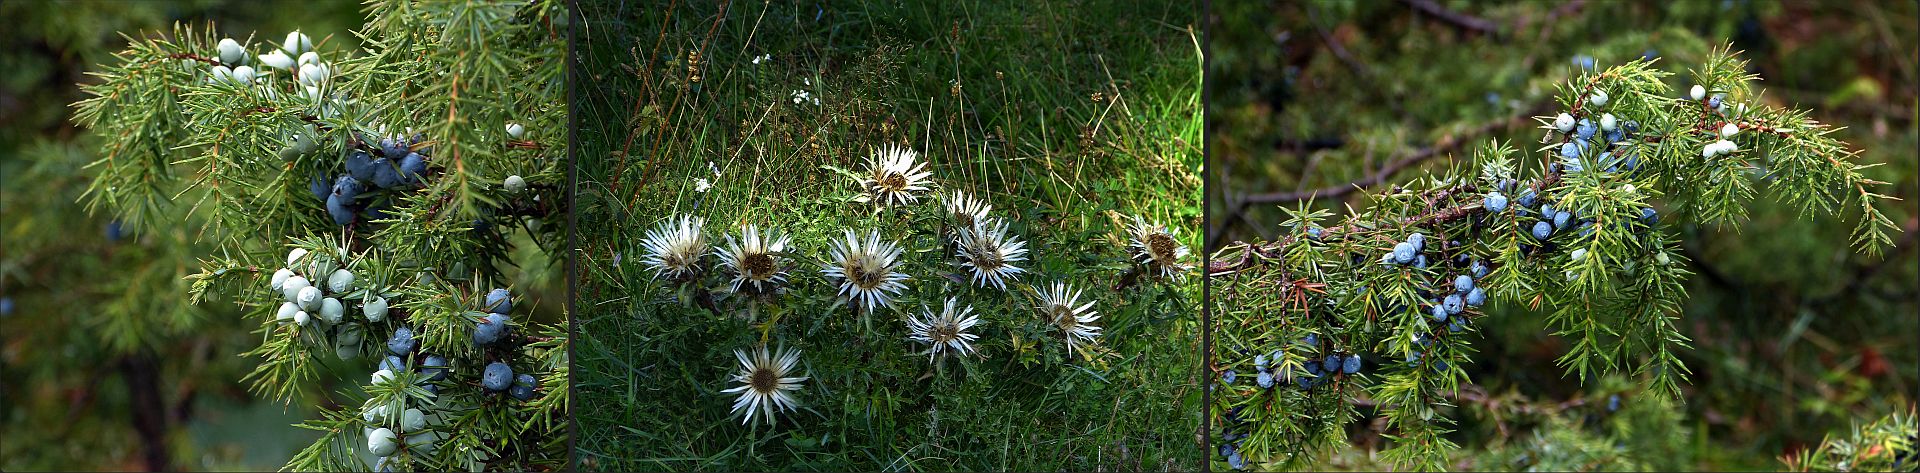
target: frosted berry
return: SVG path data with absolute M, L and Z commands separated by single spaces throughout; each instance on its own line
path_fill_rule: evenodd
M 1562 132 L 1569 132 L 1574 129 L 1575 121 L 1573 117 L 1567 113 L 1560 113 L 1555 119 L 1554 124 L 1555 128 Z
M 280 306 L 276 312 L 276 321 L 283 323 L 289 323 L 294 321 L 296 313 L 300 312 L 299 307 L 295 304 L 291 302 L 285 302 Z
M 1431 317 L 1436 322 L 1444 322 L 1447 318 L 1450 312 L 1442 305 L 1436 304 L 1431 307 Z
M 1486 295 L 1483 288 L 1475 287 L 1466 294 L 1465 303 L 1471 307 L 1479 307 L 1485 303 Z
M 1520 205 L 1520 207 L 1524 209 L 1533 207 L 1537 203 L 1538 195 L 1535 190 L 1530 188 L 1525 190 L 1520 194 L 1516 203 Z
M 488 345 L 499 341 L 506 333 L 509 323 L 508 317 L 502 314 L 495 313 L 488 315 L 481 321 L 477 325 L 473 335 L 473 342 L 477 345 Z
M 398 168 L 396 168 L 394 162 L 386 158 L 376 158 L 371 163 L 371 182 L 376 186 L 382 188 L 392 188 L 404 183 Z
M 482 380 L 482 386 L 487 390 L 496 392 L 505 390 L 511 385 L 514 374 L 509 366 L 505 363 L 496 361 L 488 365 L 484 370 Z
M 1607 113 L 1602 115 L 1599 123 L 1602 130 L 1608 132 L 1612 132 L 1617 131 L 1618 122 L 1615 116 L 1611 113 Z
M 218 42 L 217 48 L 220 62 L 231 65 L 239 63 L 246 58 L 246 53 L 243 47 L 237 42 L 230 38 L 224 38 Z
M 1256 377 L 1256 384 L 1263 388 L 1272 388 L 1275 380 L 1273 376 L 1269 372 L 1261 371 Z
M 414 432 L 426 429 L 426 419 L 423 412 L 418 409 L 410 408 L 402 413 L 400 421 L 400 425 L 403 431 L 408 432 Z
M 502 288 L 494 288 L 485 297 L 485 304 L 488 311 L 501 314 L 511 313 L 512 307 L 509 290 Z
M 296 325 L 305 326 L 309 324 L 311 320 L 311 315 L 305 311 L 296 311 L 292 320 Z
M 378 297 L 373 300 L 366 302 L 363 306 L 363 312 L 369 321 L 374 322 L 380 322 L 385 320 L 389 309 L 387 300 L 383 297 Z
M 1342 365 L 1342 371 L 1346 374 L 1355 374 L 1360 370 L 1362 361 L 1360 356 L 1357 354 L 1350 354 L 1344 361 Z
M 1237 378 L 1237 371 L 1229 369 L 1225 371 L 1222 375 L 1222 379 L 1224 383 L 1229 384 L 1234 383 Z
M 1545 241 L 1551 236 L 1553 229 L 1550 223 L 1544 221 L 1536 222 L 1536 223 L 1532 229 L 1532 235 L 1538 240 Z
M 408 145 L 402 141 L 395 138 L 390 137 L 379 140 L 378 145 L 385 158 L 391 160 L 397 160 L 402 158 L 409 153 Z
M 1411 244 L 1415 252 L 1419 252 L 1424 251 L 1424 243 L 1426 238 L 1422 232 L 1415 232 L 1408 236 L 1407 242 Z
M 1690 97 L 1694 100 L 1701 100 L 1705 98 L 1706 89 L 1701 85 L 1695 84 L 1690 90 Z
M 419 184 L 428 168 L 423 156 L 418 153 L 410 153 L 401 158 L 399 170 L 403 182 L 409 184 Z
M 294 302 L 300 306 L 303 310 L 315 310 L 319 308 L 319 304 L 322 297 L 322 291 L 318 288 L 308 285 L 301 288 L 296 294 Z
M 376 368 L 380 371 L 397 372 L 406 369 L 406 365 L 403 359 L 398 356 L 390 355 L 383 358 Z
M 1344 363 L 1340 356 L 1334 355 L 1330 355 L 1322 361 L 1322 371 L 1330 373 L 1340 371 L 1342 366 Z
M 1508 203 L 1508 198 L 1499 192 L 1491 192 L 1484 197 L 1483 202 L 1483 206 L 1487 211 L 1495 213 L 1503 212 Z
M 321 300 L 320 306 L 318 314 L 321 319 L 329 324 L 338 324 L 343 320 L 344 314 L 344 307 L 338 299 L 329 297 Z
M 418 346 L 418 341 L 415 339 L 413 331 L 407 327 L 399 327 L 394 332 L 392 336 L 387 342 L 387 346 L 390 353 L 396 355 L 405 355 L 413 351 Z
M 1583 260 L 1588 253 L 1586 249 L 1576 249 L 1571 253 L 1571 257 L 1572 261 L 1579 261 Z
M 515 139 L 523 139 L 526 134 L 526 130 L 523 125 L 516 123 L 509 123 L 506 127 L 507 134 Z
M 1733 123 L 1725 123 L 1720 130 L 1720 134 L 1723 139 L 1729 139 L 1739 132 L 1739 128 Z
M 1490 273 L 1490 268 L 1482 262 L 1478 260 L 1476 260 L 1471 263 L 1469 270 L 1474 278 L 1483 278 Z
M 527 182 L 521 176 L 515 175 L 511 175 L 504 179 L 502 186 L 505 191 L 516 194 L 525 191 L 527 187 Z
M 1580 154 L 1580 148 L 1576 143 L 1578 142 L 1566 142 L 1560 147 L 1559 154 L 1564 158 L 1572 159 L 1577 158 Z
M 328 289 L 332 292 L 337 293 L 343 293 L 352 289 L 355 278 L 352 272 L 343 268 L 334 270 L 327 278 Z
M 289 279 L 294 275 L 292 271 L 286 268 L 282 268 L 277 270 L 272 276 L 270 282 L 270 288 L 276 291 L 281 290 L 288 279 Z
M 422 373 L 426 380 L 431 381 L 437 381 L 445 379 L 450 365 L 449 361 L 445 357 L 438 355 L 428 355 L 422 362 Z
M 357 215 L 351 207 L 350 198 L 344 198 L 338 194 L 330 194 L 326 199 L 325 206 L 328 213 L 336 225 L 345 226 L 351 224 L 355 219 Z
M 350 176 L 357 180 L 364 181 L 370 181 L 373 176 L 372 162 L 373 158 L 369 153 L 361 150 L 353 150 L 347 157 L 345 161 L 345 166 Z
M 1414 261 L 1415 251 L 1413 245 L 1408 242 L 1400 242 L 1395 245 L 1392 255 L 1395 262 L 1401 264 L 1406 264 Z
M 292 55 L 298 55 L 312 50 L 312 44 L 310 38 L 296 30 L 287 34 L 286 40 L 282 44 L 282 49 Z
M 1597 131 L 1596 125 L 1589 119 L 1585 118 L 1580 118 L 1576 127 L 1576 136 L 1581 140 L 1590 140 Z
M 1460 314 L 1465 309 L 1464 300 L 1460 294 L 1450 294 L 1445 297 L 1442 304 L 1442 308 L 1450 315 Z
M 370 453 L 377 457 L 385 457 L 393 455 L 398 449 L 397 437 L 393 431 L 384 427 L 373 430 L 368 436 L 368 448 Z
M 1565 229 L 1570 224 L 1572 215 L 1569 211 L 1561 210 L 1555 213 L 1553 217 L 1554 226 L 1556 230 Z
M 1658 212 L 1653 208 L 1649 207 L 1641 208 L 1640 215 L 1641 220 L 1648 225 L 1653 225 L 1658 223 Z
M 1596 107 L 1603 107 L 1609 102 L 1609 96 L 1603 89 L 1595 89 L 1589 97 L 1589 103 Z
M 1723 95 L 1717 94 L 1708 99 L 1708 107 L 1713 108 L 1719 110 L 1723 104 Z
M 233 68 L 231 73 L 233 81 L 239 84 L 251 84 L 256 75 L 255 71 L 252 67 L 243 65 Z
M 1473 278 L 1467 275 L 1460 275 L 1455 277 L 1454 282 L 1454 288 L 1456 292 L 1465 293 L 1471 291 L 1475 286 Z

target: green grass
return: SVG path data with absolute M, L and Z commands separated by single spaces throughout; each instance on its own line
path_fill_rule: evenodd
M 1139 2 L 1038 2 L 1020 5 L 965 1 L 902 5 L 685 2 L 666 9 L 618 4 L 583 4 L 575 117 L 579 126 L 576 379 L 578 464 L 586 469 L 1010 470 L 1198 469 L 1199 278 L 1126 285 L 1125 223 L 1135 215 L 1175 226 L 1184 245 L 1200 245 L 1200 65 L 1192 6 Z M 942 254 L 938 200 L 882 213 L 852 199 L 858 189 L 842 170 L 860 173 L 865 157 L 887 142 L 918 149 L 940 187 L 986 196 L 1031 250 L 1026 276 L 1008 292 L 970 287 Z M 664 218 L 681 212 L 705 217 L 712 244 L 747 222 L 793 234 L 792 292 L 750 311 L 742 300 L 719 300 L 720 313 L 696 307 L 640 263 L 642 234 Z M 896 310 L 861 318 L 840 304 L 816 268 L 841 229 L 876 230 L 907 248 L 903 271 L 913 277 Z M 744 426 L 729 413 L 733 350 L 754 347 L 764 335 L 771 345 L 803 349 L 803 410 L 781 414 L 773 426 Z M 1058 336 L 1032 311 L 1033 298 L 1018 287 L 1057 280 L 1085 288 L 1103 318 L 1099 356 L 1070 358 Z M 908 340 L 901 317 L 954 295 L 982 316 L 978 358 L 948 359 L 936 367 Z M 821 103 L 794 104 L 794 90 L 806 90 Z M 696 177 L 714 184 L 709 192 L 696 192 Z

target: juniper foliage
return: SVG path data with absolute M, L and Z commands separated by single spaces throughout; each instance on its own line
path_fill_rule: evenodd
M 364 48 L 352 51 L 332 47 L 325 36 L 311 42 L 324 71 L 272 66 L 262 54 L 284 47 L 290 62 L 303 48 L 235 35 L 250 53 L 239 62 L 258 69 L 253 81 L 229 80 L 213 70 L 223 64 L 214 28 L 177 25 L 170 31 L 129 36 L 130 46 L 94 73 L 99 80 L 81 86 L 89 97 L 74 104 L 76 121 L 100 138 L 100 158 L 90 165 L 92 183 L 83 199 L 89 210 L 111 212 L 135 229 L 187 214 L 192 238 L 212 247 L 188 290 L 193 304 L 223 302 L 241 306 L 258 325 L 259 346 L 246 354 L 260 363 L 245 379 L 249 390 L 282 402 L 319 403 L 322 415 L 301 425 L 320 432 L 320 439 L 287 461 L 287 470 L 365 471 L 374 467 L 400 469 L 547 469 L 566 464 L 567 365 L 565 327 L 539 323 L 525 311 L 518 314 L 510 343 L 480 348 L 470 341 L 476 321 L 485 315 L 480 300 L 490 287 L 513 287 L 516 293 L 539 291 L 555 278 L 545 270 L 565 233 L 558 220 L 567 213 L 563 169 L 565 116 L 562 62 L 568 8 L 561 2 L 379 1 L 365 5 L 366 23 L 355 35 Z M 358 151 L 379 155 L 389 139 L 407 143 L 400 151 L 425 156 L 424 170 L 405 185 L 381 186 L 347 198 L 348 224 L 325 204 L 328 184 L 354 170 L 345 160 Z M 346 308 L 340 322 L 291 323 L 279 317 L 282 293 L 268 287 L 270 276 L 286 266 L 324 288 L 335 266 L 354 273 L 352 288 L 326 290 Z M 429 352 L 452 360 L 449 380 L 429 385 L 415 369 L 396 370 L 394 377 L 325 393 L 338 366 L 366 373 L 388 352 L 386 338 L 404 326 L 419 334 L 419 350 L 399 355 L 415 368 Z M 429 428 L 410 432 L 399 453 L 372 466 L 361 453 L 373 428 L 396 427 L 407 408 L 425 410 Z M 537 397 L 525 403 L 477 387 L 481 367 L 496 360 L 538 376 Z M 520 175 L 533 185 L 519 194 L 502 189 L 503 178 Z M 378 299 L 392 305 L 384 319 L 364 308 Z M 520 123 L 533 135 L 508 136 L 508 123 Z M 289 249 L 305 250 L 304 258 L 288 258 Z
M 1212 371 L 1252 373 L 1256 358 L 1267 357 L 1272 371 L 1304 385 L 1269 388 L 1217 381 L 1212 412 L 1214 439 L 1245 434 L 1235 449 L 1253 463 L 1300 467 L 1346 438 L 1345 427 L 1357 414 L 1355 399 L 1376 401 L 1392 444 L 1382 455 L 1396 466 L 1436 471 L 1449 465 L 1452 394 L 1471 384 L 1462 366 L 1475 360 L 1474 336 L 1483 313 L 1470 309 L 1453 315 L 1455 327 L 1430 313 L 1453 288 L 1449 281 L 1483 263 L 1490 272 L 1477 280 L 1489 304 L 1548 310 L 1546 325 L 1570 346 L 1556 361 L 1568 376 L 1583 382 L 1619 374 L 1643 381 L 1650 394 L 1676 399 L 1690 372 L 1677 356 L 1690 342 L 1677 326 L 1689 272 L 1668 228 L 1679 222 L 1738 223 L 1761 181 L 1773 198 L 1798 204 L 1803 213 L 1847 212 L 1857 217 L 1852 244 L 1870 254 L 1889 244 L 1896 227 L 1878 208 L 1887 201 L 1847 147 L 1805 112 L 1762 104 L 1738 54 L 1721 47 L 1690 74 L 1710 95 L 1695 101 L 1668 87 L 1655 59 L 1641 59 L 1580 74 L 1559 87 L 1558 110 L 1596 123 L 1607 113 L 1635 131 L 1586 142 L 1574 125 L 1561 132 L 1554 116 L 1536 117 L 1544 131 L 1539 148 L 1528 154 L 1495 140 L 1475 150 L 1471 166 L 1386 189 L 1363 190 L 1374 203 L 1339 219 L 1307 203 L 1289 211 L 1283 236 L 1272 241 L 1229 245 L 1214 254 L 1209 268 L 1216 318 Z M 1325 374 L 1312 383 L 1307 364 L 1334 353 L 1362 353 L 1372 368 L 1359 374 Z M 1428 236 L 1420 264 L 1396 264 L 1384 257 L 1417 232 Z M 1740 130 L 1728 139 L 1738 150 L 1704 156 L 1701 150 L 1722 139 L 1721 127 L 1729 122 Z M 1486 212 L 1483 195 L 1498 191 L 1523 202 L 1501 212 Z M 1538 224 L 1552 229 L 1545 239 L 1530 230 Z M 1561 221 L 1549 213 L 1569 212 L 1575 218 Z M 1725 107 L 1707 105 L 1718 96 Z

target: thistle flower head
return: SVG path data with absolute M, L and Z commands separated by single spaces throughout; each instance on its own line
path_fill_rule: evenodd
M 716 252 L 724 266 L 733 276 L 729 290 L 738 293 L 743 285 L 748 285 L 756 292 L 765 293 L 786 282 L 789 263 L 784 254 L 791 238 L 775 230 L 762 234 L 756 225 L 748 224 L 742 230 L 738 239 L 732 236 L 727 237 L 727 247 Z
M 991 218 L 979 221 L 972 227 L 960 230 L 958 235 L 960 264 L 971 271 L 973 283 L 982 287 L 990 286 L 1005 290 L 1005 281 L 1025 271 L 1012 264 L 1024 261 L 1027 250 L 1023 241 L 1007 235 L 1007 224 L 1002 220 Z
M 958 306 L 956 298 L 950 298 L 945 302 L 944 309 L 937 315 L 926 309 L 923 317 L 909 316 L 906 320 L 910 333 L 909 340 L 930 345 L 927 351 L 930 360 L 943 353 L 957 353 L 963 355 L 975 352 L 971 344 L 979 336 L 965 332 L 978 323 L 978 316 L 974 315 L 970 306 Z
M 743 415 L 743 424 L 752 422 L 756 417 L 770 424 L 776 411 L 788 411 L 796 408 L 798 403 L 791 391 L 797 391 L 808 376 L 791 377 L 798 363 L 799 351 L 782 349 L 777 356 L 772 356 L 765 345 L 754 348 L 753 353 L 738 350 L 734 352 L 740 370 L 732 377 L 732 381 L 743 385 L 721 391 L 725 393 L 739 393 L 731 409 L 734 415 Z
M 704 218 L 687 215 L 682 215 L 669 219 L 646 233 L 641 245 L 648 253 L 642 262 L 655 270 L 656 276 L 677 280 L 683 280 L 698 274 L 700 257 L 707 252 L 707 243 L 703 232 Z
M 1159 277 L 1181 278 L 1191 269 L 1191 265 L 1181 262 L 1189 255 L 1190 249 L 1177 240 L 1177 229 L 1146 221 L 1136 216 L 1130 229 L 1131 237 L 1128 248 L 1131 255 L 1136 262 L 1145 266 L 1152 275 Z
M 956 236 L 961 232 L 974 227 L 979 223 L 987 219 L 992 206 L 982 199 L 975 199 L 961 191 L 955 190 L 944 195 L 943 200 L 945 211 Z
M 1081 349 L 1078 346 L 1083 343 L 1094 343 L 1102 328 L 1092 324 L 1100 318 L 1096 311 L 1091 310 L 1094 303 L 1090 302 L 1083 305 L 1077 305 L 1082 291 L 1072 289 L 1063 282 L 1055 282 L 1051 287 L 1043 288 L 1038 292 L 1040 303 L 1036 308 L 1051 323 L 1059 328 L 1067 343 L 1069 354 Z
M 889 144 L 867 159 L 867 177 L 860 179 L 864 192 L 857 200 L 864 202 L 872 202 L 882 206 L 909 204 L 918 201 L 917 193 L 928 190 L 928 178 L 932 172 L 925 170 L 925 163 L 917 162 L 918 154 L 911 149 Z
M 822 270 L 823 274 L 836 282 L 839 288 L 838 294 L 869 313 L 876 307 L 890 307 L 894 297 L 903 290 L 908 276 L 895 270 L 902 250 L 896 243 L 882 241 L 878 230 L 870 230 L 864 239 L 858 238 L 852 230 L 846 230 L 841 240 L 832 242 L 827 266 Z

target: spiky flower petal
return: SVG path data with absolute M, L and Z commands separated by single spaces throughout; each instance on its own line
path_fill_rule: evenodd
M 1024 261 L 1027 250 L 1023 241 L 1007 235 L 1007 224 L 1003 220 L 990 218 L 978 221 L 975 226 L 960 231 L 958 240 L 961 265 L 971 270 L 973 283 L 981 287 L 991 286 L 1004 291 L 1005 281 L 1025 271 L 1012 264 Z
M 742 425 L 752 422 L 757 417 L 770 425 L 773 421 L 773 415 L 778 411 L 787 411 L 795 409 L 799 403 L 790 391 L 797 391 L 808 376 L 791 377 L 798 363 L 800 351 L 781 349 L 777 356 L 771 356 L 766 346 L 755 347 L 751 354 L 740 350 L 734 352 L 740 368 L 731 380 L 743 385 L 721 391 L 725 393 L 740 393 L 731 408 L 732 414 L 743 416 Z
M 1072 289 L 1063 282 L 1055 282 L 1050 288 L 1043 288 L 1038 292 L 1040 303 L 1037 308 L 1050 322 L 1060 329 L 1066 340 L 1069 352 L 1082 351 L 1078 345 L 1085 343 L 1094 343 L 1102 328 L 1092 324 L 1101 317 L 1092 309 L 1093 303 L 1089 302 L 1083 305 L 1076 305 L 1082 291 Z
M 943 353 L 957 353 L 963 355 L 971 353 L 975 350 L 970 344 L 979 337 L 966 331 L 978 323 L 978 316 L 974 315 L 970 306 L 957 306 L 957 298 L 949 298 L 945 303 L 943 311 L 937 315 L 928 310 L 924 312 L 924 317 L 909 316 L 906 320 L 910 333 L 910 340 L 930 345 L 927 351 L 930 360 Z
M 857 199 L 862 202 L 871 202 L 883 206 L 910 204 L 917 201 L 919 192 L 927 191 L 928 178 L 932 172 L 925 170 L 925 163 L 917 162 L 918 153 L 912 149 L 889 144 L 867 159 L 868 175 L 860 180 L 864 193 Z
M 972 198 L 962 191 L 955 190 L 943 196 L 944 208 L 950 223 L 953 236 L 957 237 L 959 232 L 972 228 L 981 222 L 987 219 L 992 207 L 985 200 Z
M 1130 229 L 1131 237 L 1128 249 L 1134 260 L 1146 267 L 1149 273 L 1158 277 L 1181 278 L 1191 269 L 1191 264 L 1181 262 L 1189 255 L 1190 249 L 1176 239 L 1177 229 L 1146 221 L 1136 216 Z
M 755 225 L 749 224 L 744 226 L 737 240 L 732 236 L 727 237 L 727 247 L 715 252 L 729 273 L 733 275 L 730 286 L 731 291 L 738 293 L 743 285 L 749 285 L 752 290 L 759 293 L 765 293 L 786 282 L 789 262 L 784 253 L 791 238 L 773 229 L 763 235 Z
M 827 266 L 822 270 L 823 274 L 836 282 L 839 288 L 838 295 L 846 298 L 861 309 L 870 313 L 876 307 L 891 307 L 893 297 L 906 288 L 904 282 L 910 278 L 905 274 L 895 271 L 902 251 L 901 247 L 893 242 L 882 241 L 878 230 L 870 230 L 864 239 L 858 238 L 852 230 L 845 230 L 843 239 L 832 242 Z
M 680 215 L 669 219 L 647 233 L 642 241 L 642 246 L 648 253 L 642 262 L 657 271 L 655 276 L 678 280 L 689 278 L 698 273 L 700 257 L 707 252 L 707 243 L 703 232 L 704 218 L 687 215 Z

